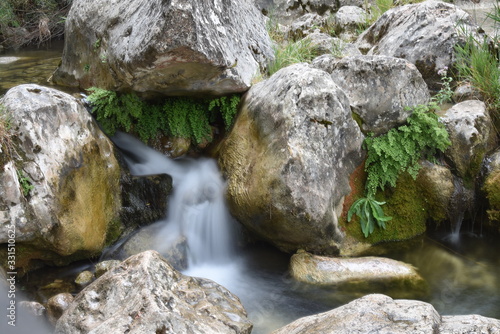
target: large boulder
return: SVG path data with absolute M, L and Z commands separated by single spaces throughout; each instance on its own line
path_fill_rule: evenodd
M 314 65 L 330 73 L 335 83 L 341 87 L 348 96 L 353 112 L 357 114 L 361 120 L 363 132 L 372 132 L 377 135 L 385 133 L 394 127 L 403 124 L 412 111 L 405 108 L 427 103 L 430 97 L 427 86 L 421 75 L 415 66 L 406 60 L 385 56 L 360 56 L 340 58 L 327 61 L 314 61 Z
M 452 4 L 432 0 L 416 4 L 397 7 L 387 11 L 371 26 L 362 34 L 358 37 L 357 44 L 360 49 L 370 55 L 386 55 L 405 59 L 415 64 L 431 89 L 439 89 L 440 76 L 437 72 L 444 68 L 451 68 L 455 61 L 454 50 L 455 45 L 465 42 L 464 30 L 469 32 L 481 42 L 486 36 L 479 27 L 473 21 L 470 15 Z
M 377 289 L 391 290 L 391 295 L 401 297 L 421 295 L 424 296 L 427 291 L 426 283 L 413 266 L 400 261 L 381 257 L 361 257 L 353 258 L 329 257 L 313 255 L 304 251 L 299 251 L 291 257 L 290 264 L 290 273 L 293 278 L 299 281 L 315 285 L 336 287 L 344 291 L 349 290 L 358 291 L 373 291 Z
M 73 302 L 56 324 L 55 333 L 67 334 L 78 333 L 171 333 L 251 333 L 252 326 L 246 317 L 246 313 L 238 298 L 216 283 L 207 279 L 184 276 L 171 267 L 169 263 L 154 251 L 147 251 L 126 259 L 120 266 L 113 268 L 79 293 Z
M 459 103 L 447 110 L 445 114 L 441 117 L 441 121 L 445 124 L 451 141 L 451 145 L 445 152 L 446 157 L 450 159 L 456 169 L 459 176 L 463 178 L 466 183 L 470 188 L 473 182 L 478 175 L 484 159 L 486 155 L 493 147 L 496 135 L 493 124 L 485 105 L 484 102 L 476 100 L 470 100 Z
M 53 76 L 53 81 L 59 84 L 86 88 L 92 86 L 122 91 L 153 92 L 171 95 L 209 93 L 218 95 L 245 91 L 250 87 L 252 79 L 272 56 L 271 41 L 265 28 L 264 19 L 250 0 L 234 1 L 225 0 L 195 1 L 170 1 L 152 0 L 116 1 L 110 2 L 105 0 L 89 1 L 74 1 L 66 21 L 65 40 L 62 63 Z
M 121 203 L 120 192 L 120 170 L 111 142 L 100 130 L 83 105 L 75 98 L 57 90 L 35 85 L 20 85 L 8 91 L 1 101 L 10 117 L 13 135 L 10 153 L 4 152 L 0 161 L 0 243 L 7 243 L 10 238 L 9 230 L 15 230 L 15 240 L 17 244 L 16 265 L 25 268 L 33 258 L 64 263 L 64 258 L 78 258 L 97 254 L 104 247 L 107 234 L 118 221 Z
M 500 333 L 500 320 L 475 315 L 467 316 L 449 316 L 441 317 L 431 304 L 414 300 L 394 300 L 387 296 L 379 294 L 372 294 L 355 300 L 343 306 L 327 312 L 301 318 L 273 332 L 273 334 L 314 334 L 318 333 L 329 334 L 374 333 L 411 334 L 424 333 L 440 333 L 444 334 L 459 333 Z
M 349 176 L 363 160 L 362 146 L 363 136 L 358 126 L 352 118 L 348 100 L 344 92 L 334 83 L 329 74 L 303 63 L 293 65 L 280 70 L 267 80 L 254 85 L 247 94 L 232 130 L 220 147 L 219 162 L 228 180 L 228 202 L 233 215 L 251 231 L 286 251 L 294 251 L 300 248 L 316 251 L 336 253 L 344 235 L 338 228 L 337 219 L 342 210 L 343 197 L 350 192 Z

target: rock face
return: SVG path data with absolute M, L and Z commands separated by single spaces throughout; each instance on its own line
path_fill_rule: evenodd
M 2 152 L 0 175 L 0 208 L 3 218 L 0 222 L 0 243 L 7 243 L 9 238 L 7 225 L 15 225 L 17 243 L 21 243 L 28 248 L 33 248 L 29 254 L 17 253 L 17 266 L 24 267 L 30 259 L 55 260 L 77 253 L 81 256 L 94 255 L 104 247 L 107 232 L 113 224 L 119 223 L 120 195 L 119 181 L 120 177 L 119 165 L 114 156 L 112 144 L 99 129 L 82 104 L 69 95 L 56 90 L 35 85 L 20 85 L 8 91 L 1 101 L 11 117 L 11 122 L 14 133 L 13 146 L 10 158 Z
M 494 222 L 493 226 L 499 230 L 498 222 L 500 222 L 500 150 L 498 150 L 488 158 L 486 166 L 486 177 L 483 188 L 486 194 L 489 204 L 488 215 L 491 222 Z
M 474 100 L 470 100 L 459 103 L 447 110 L 445 114 L 441 119 L 448 131 L 452 144 L 444 154 L 452 161 L 456 168 L 459 176 L 467 182 L 473 181 L 478 174 L 484 158 L 487 152 L 492 149 L 496 134 L 493 128 L 493 124 L 485 105 L 482 101 Z
M 386 55 L 405 59 L 415 64 L 431 89 L 439 89 L 440 76 L 436 72 L 445 67 L 451 68 L 455 60 L 454 53 L 454 46 L 458 43 L 466 41 L 461 31 L 468 31 L 474 34 L 480 41 L 485 37 L 484 33 L 478 33 L 480 28 L 474 24 L 469 14 L 453 5 L 438 1 L 427 1 L 417 4 L 397 7 L 387 11 L 370 27 L 358 38 L 357 43 L 358 47 L 369 55 Z
M 238 298 L 221 286 L 207 279 L 187 277 L 174 270 L 156 251 L 146 251 L 130 258 L 95 281 L 76 296 L 73 302 L 57 323 L 55 333 L 67 334 L 80 333 L 179 333 L 251 333 L 252 326 L 246 318 L 246 313 Z
M 334 58 L 341 58 L 347 56 L 352 56 L 361 55 L 361 53 L 354 44 L 345 42 L 340 39 L 329 35 L 324 33 L 319 33 L 315 32 L 305 37 L 305 40 L 309 42 L 309 46 L 313 49 L 315 53 L 323 56 L 317 57 L 313 62 L 313 66 L 319 57 L 322 59 L 317 61 L 326 61 L 322 58 L 328 59 L 329 57 Z M 322 68 L 318 66 L 314 67 Z
M 398 284 L 412 290 L 412 294 L 417 289 L 421 289 L 425 284 L 424 280 L 411 265 L 398 261 L 387 258 L 377 257 L 337 258 L 313 255 L 304 251 L 300 251 L 293 255 L 290 261 L 290 272 L 293 278 L 302 282 L 319 285 L 345 286 L 349 284 L 358 285 L 362 284 L 367 285 L 373 284 L 386 285 L 388 286 Z
M 273 332 L 273 334 L 310 334 L 321 333 L 325 334 L 380 333 L 405 334 L 412 333 L 440 333 L 444 334 L 461 333 L 500 333 L 500 320 L 493 319 L 475 315 L 469 316 L 440 316 L 432 305 L 424 302 L 411 300 L 394 300 L 388 296 L 377 294 L 372 294 L 355 300 L 348 304 L 327 312 L 299 319 L 284 327 Z
M 349 193 L 349 175 L 362 162 L 363 156 L 361 148 L 363 136 L 352 118 L 347 97 L 326 72 L 313 68 L 306 64 L 296 64 L 280 70 L 267 80 L 252 86 L 243 102 L 239 115 L 230 134 L 220 148 L 219 163 L 228 179 L 228 202 L 233 215 L 249 229 L 285 251 L 294 251 L 300 248 L 336 253 L 343 236 L 337 226 L 337 217 L 341 214 L 343 197 Z
M 384 56 L 355 56 L 353 57 L 346 57 L 339 60 L 334 60 L 330 63 L 316 61 L 315 65 L 331 74 L 334 81 L 346 92 L 353 110 L 362 120 L 362 129 L 366 132 L 373 132 L 377 135 L 385 133 L 394 127 L 403 124 L 412 111 L 404 108 L 427 103 L 430 97 L 427 86 L 421 75 L 413 64 L 403 59 Z
M 236 2 L 227 0 L 195 1 L 151 1 L 137 0 L 124 2 L 99 0 L 90 1 L 74 1 L 66 22 L 66 37 L 62 63 L 53 76 L 53 82 L 60 84 L 85 88 L 93 86 L 115 90 L 133 90 L 139 92 L 155 92 L 168 95 L 205 93 L 222 94 L 247 91 L 253 77 L 272 55 L 271 42 L 265 28 L 264 19 L 250 0 Z

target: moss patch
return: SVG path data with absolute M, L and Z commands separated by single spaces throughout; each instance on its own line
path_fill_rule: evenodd
M 492 223 L 495 222 L 500 230 L 500 171 L 496 171 L 489 175 L 484 185 L 483 189 L 486 193 L 487 198 L 489 202 L 489 210 L 487 210 L 488 216 Z

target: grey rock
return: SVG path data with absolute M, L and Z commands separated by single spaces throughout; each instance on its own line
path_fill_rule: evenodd
M 479 100 L 483 99 L 479 91 L 469 83 L 463 83 L 465 84 L 460 84 L 455 90 L 453 94 L 453 101 L 458 102 L 456 103 L 462 102 L 468 100 Z
M 246 317 L 246 313 L 238 298 L 221 286 L 210 280 L 185 276 L 174 270 L 157 252 L 147 251 L 129 258 L 95 281 L 76 296 L 74 301 L 56 324 L 55 333 L 67 334 L 78 333 L 155 333 L 251 333 L 252 326 Z
M 296 19 L 308 13 L 317 14 L 325 17 L 334 13 L 340 8 L 338 1 L 324 0 L 309 0 L 305 1 L 287 0 L 253 0 L 255 4 L 264 14 L 277 20 L 282 24 L 288 25 Z M 340 0 L 345 5 L 350 5 L 353 3 L 358 3 L 365 0 Z
M 387 296 L 379 294 L 371 294 L 355 300 L 345 305 L 330 311 L 299 319 L 273 332 L 273 334 L 311 334 L 315 333 L 332 334 L 373 333 L 411 334 L 424 333 L 436 333 L 441 321 L 440 316 L 432 305 L 421 301 L 405 300 L 394 300 Z
M 273 334 L 314 334 L 318 333 L 327 334 L 375 333 L 386 334 L 409 334 L 432 333 L 450 334 L 483 333 L 493 334 L 500 333 L 500 320 L 475 315 L 445 316 L 441 317 L 431 304 L 415 300 L 393 299 L 387 296 L 379 294 L 371 294 L 355 300 L 345 305 L 327 312 L 301 318 L 273 332 Z
M 493 147 L 496 134 L 494 130 L 493 124 L 485 105 L 484 102 L 476 100 L 470 100 L 459 103 L 447 110 L 441 120 L 445 125 L 448 131 L 452 145 L 446 150 L 445 154 L 452 162 L 456 168 L 459 176 L 466 180 L 471 181 L 478 175 L 485 156 Z
M 325 59 L 316 61 L 312 64 L 332 74 L 332 79 L 347 93 L 352 110 L 361 118 L 363 131 L 377 134 L 383 134 L 392 128 L 405 122 L 411 111 L 405 108 L 427 103 L 430 97 L 426 84 L 416 67 L 411 63 L 403 59 L 384 56 L 354 56 L 336 60 L 330 57 L 330 63 Z
M 481 42 L 486 36 L 474 22 L 468 13 L 451 4 L 438 1 L 426 1 L 418 4 L 401 6 L 391 9 L 386 12 L 357 39 L 357 44 L 361 51 L 370 55 L 386 55 L 405 59 L 416 65 L 431 89 L 439 90 L 440 77 L 437 72 L 444 68 L 452 68 L 455 61 L 454 50 L 455 45 L 465 42 L 465 35 L 460 31 L 469 31 Z
M 54 89 L 29 84 L 15 87 L 9 90 L 1 101 L 11 118 L 12 129 L 16 139 L 9 159 L 2 159 L 0 166 L 0 209 L 5 212 L 0 233 L 0 243 L 6 243 L 8 239 L 6 224 L 14 225 L 16 229 L 16 241 L 24 243 L 26 247 L 39 248 L 35 253 L 24 252 L 17 260 L 20 266 L 29 261 L 31 256 L 37 259 L 52 261 L 57 264 L 63 257 L 78 253 L 82 257 L 96 254 L 104 247 L 106 235 L 109 226 L 118 220 L 121 201 L 119 183 L 120 170 L 111 142 L 100 130 L 83 105 L 74 97 Z M 30 191 L 27 187 L 28 182 L 33 187 Z M 24 191 L 21 182 L 25 178 Z M 22 172 L 23 178 L 17 175 Z
M 335 30 L 337 34 L 346 33 L 355 33 L 357 29 L 365 23 L 367 19 L 368 14 L 364 9 L 357 6 L 344 6 L 339 9 L 335 15 Z
M 55 72 L 52 79 L 55 83 L 85 88 L 95 86 L 113 90 L 155 93 L 174 95 L 183 95 L 204 93 L 223 94 L 246 91 L 250 87 L 252 79 L 273 55 L 270 39 L 265 28 L 264 18 L 250 0 L 234 1 L 225 0 L 195 1 L 150 1 L 138 0 L 123 2 L 111 2 L 104 0 L 92 1 L 74 0 L 66 21 L 65 44 L 61 66 Z
M 343 91 L 336 85 L 329 74 L 303 63 L 293 65 L 280 70 L 267 80 L 252 86 L 243 102 L 241 110 L 231 132 L 219 149 L 219 163 L 228 180 L 228 202 L 233 215 L 251 231 L 285 251 L 294 251 L 301 248 L 332 253 L 338 252 L 344 235 L 338 228 L 337 219 L 342 210 L 343 197 L 350 192 L 349 176 L 363 160 L 362 144 L 364 137 L 352 118 L 347 97 Z
M 106 260 L 100 262 L 95 265 L 95 277 L 98 278 L 107 272 L 117 267 L 121 264 L 121 261 L 117 260 Z
M 317 14 L 308 13 L 293 21 L 288 29 L 287 33 L 288 39 L 294 40 L 298 40 L 303 38 L 313 33 L 319 33 L 320 28 L 326 24 L 326 19 L 321 16 Z
M 50 298 L 47 302 L 47 313 L 49 320 L 54 325 L 62 315 L 69 307 L 72 302 L 73 302 L 74 298 L 70 293 L 60 293 Z
M 325 57 L 341 58 L 347 56 L 352 56 L 361 55 L 361 53 L 354 44 L 345 42 L 339 38 L 333 37 L 327 34 L 315 32 L 305 37 L 305 40 L 309 41 L 310 47 L 314 49 L 315 53 L 319 55 L 323 55 Z M 322 60 L 315 60 L 322 56 L 318 56 L 313 62 L 314 67 L 321 68 L 321 67 L 315 65 L 315 62 Z

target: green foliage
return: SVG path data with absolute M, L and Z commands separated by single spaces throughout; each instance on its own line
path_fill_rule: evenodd
M 380 202 L 369 196 L 361 198 L 354 202 L 348 212 L 348 221 L 350 222 L 354 213 L 360 218 L 360 222 L 363 233 L 366 239 L 373 232 L 375 227 L 375 223 L 381 228 L 386 229 L 385 222 L 390 220 L 393 218 L 385 215 L 381 207 L 386 202 Z
M 457 69 L 459 78 L 470 83 L 474 87 L 483 95 L 487 104 L 492 112 L 492 115 L 497 121 L 500 117 L 499 113 L 500 105 L 500 71 L 498 58 L 498 54 L 492 52 L 492 49 L 498 51 L 498 43 L 496 47 L 490 48 L 491 45 L 489 40 L 479 41 L 470 33 L 465 32 L 466 36 L 466 43 L 455 45 L 455 55 L 457 59 L 454 67 Z
M 387 134 L 377 137 L 366 137 L 364 145 L 368 152 L 368 156 L 365 167 L 368 174 L 366 186 L 368 196 L 373 196 L 379 188 L 383 190 L 386 185 L 395 186 L 399 175 L 404 172 L 407 172 L 415 179 L 420 168 L 418 161 L 422 158 L 432 159 L 438 150 L 444 152 L 447 147 L 451 144 L 446 130 L 443 124 L 438 121 L 438 117 L 429 106 L 420 105 L 414 108 L 412 115 L 407 120 L 407 124 L 390 130 Z
M 0 148 L 3 154 L 10 156 L 11 149 L 12 145 L 11 138 L 12 135 L 11 130 L 11 120 L 9 115 L 4 105 L 0 103 Z
M 176 97 L 168 98 L 160 103 L 149 103 L 142 100 L 135 94 L 122 94 L 98 88 L 92 86 L 88 100 L 92 106 L 93 112 L 104 131 L 110 135 L 114 134 L 116 130 L 122 129 L 128 132 L 135 131 L 144 142 L 162 133 L 170 136 L 188 138 L 197 143 L 212 140 L 212 132 L 210 124 L 212 114 L 219 115 L 223 118 L 226 129 L 230 127 L 236 113 L 240 98 L 239 96 L 221 97 L 210 100 L 195 99 L 184 97 Z
M 209 111 L 214 110 L 218 108 L 223 119 L 225 125 L 225 129 L 228 130 L 232 124 L 237 112 L 240 101 L 240 97 L 238 95 L 234 95 L 230 97 L 222 97 L 211 100 L 208 107 Z
M 441 105 L 448 102 L 452 102 L 453 91 L 451 88 L 451 83 L 453 79 L 447 75 L 448 68 L 446 67 L 444 68 L 439 70 L 438 73 L 441 76 L 442 86 L 439 92 L 433 97 L 432 101 L 438 104 L 439 105 Z
M 24 174 L 22 170 L 17 170 L 18 179 L 24 196 L 28 196 L 31 190 L 35 188 L 34 187 L 32 184 L 31 180 L 26 176 Z
M 268 70 L 270 76 L 282 68 L 296 63 L 305 62 L 310 62 L 318 55 L 314 48 L 311 45 L 311 41 L 308 39 L 304 39 L 294 42 L 287 42 L 282 45 L 275 47 L 275 56 L 274 60 L 270 63 Z

